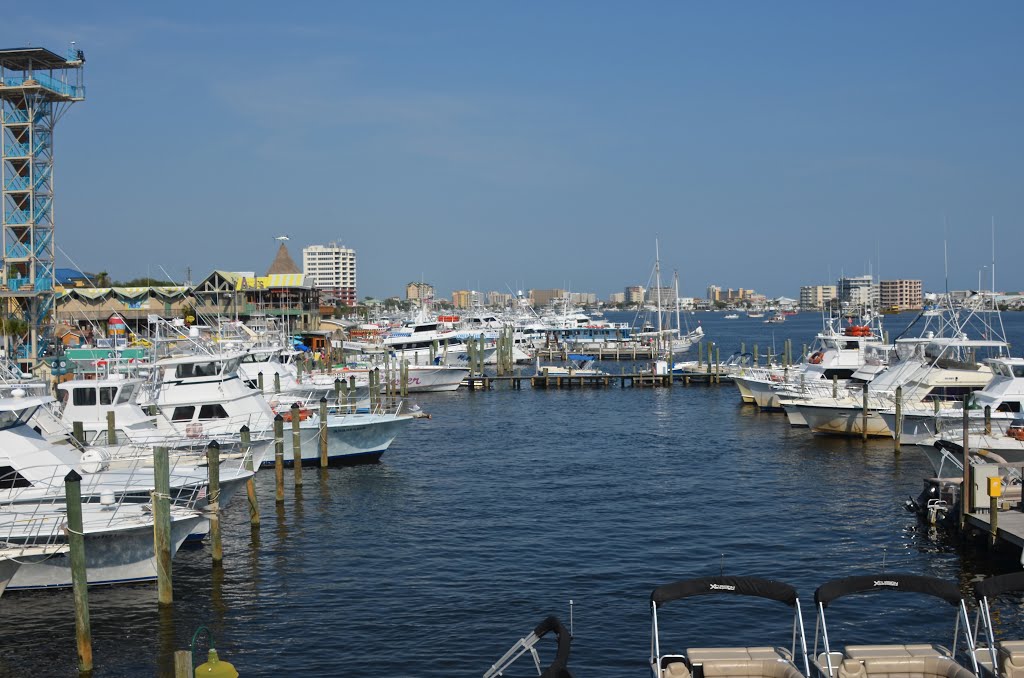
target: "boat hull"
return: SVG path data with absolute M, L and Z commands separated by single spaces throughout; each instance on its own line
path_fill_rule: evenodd
M 151 581 L 156 579 L 157 573 L 153 537 L 153 524 L 149 523 L 115 531 L 87 532 L 84 538 L 87 580 L 89 585 L 103 585 Z M 64 552 L 33 563 L 22 564 L 10 581 L 8 590 L 21 590 L 68 587 L 72 585 L 69 553 Z M 172 556 L 201 519 L 199 515 L 173 519 L 171 527 L 171 546 Z
M 401 430 L 413 420 L 412 415 L 376 414 L 355 413 L 328 417 L 328 463 L 332 465 L 349 465 L 375 462 L 381 457 Z M 305 421 L 300 428 L 301 443 L 300 447 L 301 463 L 305 465 L 315 465 L 320 463 L 319 427 L 315 419 Z M 294 450 L 290 431 L 286 427 L 285 436 L 284 464 L 290 466 L 294 464 Z M 274 466 L 274 459 L 264 460 L 263 466 Z
M 824 405 L 796 404 L 795 407 L 813 433 L 852 437 L 863 435 L 865 429 L 863 411 L 858 408 L 848 408 L 837 406 Z M 874 437 L 892 437 L 892 432 L 877 411 L 868 409 L 866 435 Z

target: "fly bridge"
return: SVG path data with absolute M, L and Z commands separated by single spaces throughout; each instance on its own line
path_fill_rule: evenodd
M 47 342 L 54 297 L 54 164 L 53 137 L 55 125 L 72 104 L 85 99 L 83 79 L 84 54 L 72 44 L 71 49 L 63 56 L 44 48 L 31 47 L 0 50 L 0 186 L 2 190 L 2 242 L 3 270 L 0 276 L 0 297 L 5 318 L 16 320 L 8 325 L 6 334 L 14 340 L 13 352 L 25 372 L 30 370 L 42 355 Z

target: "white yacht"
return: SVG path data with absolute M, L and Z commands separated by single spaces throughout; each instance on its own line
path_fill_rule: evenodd
M 990 421 L 991 431 L 997 434 L 1006 432 L 1011 423 L 1021 418 L 1024 404 L 1024 358 L 996 358 L 985 361 L 992 372 L 992 378 L 986 386 L 970 395 L 967 400 L 968 416 L 976 429 L 984 419 L 984 411 L 987 406 L 990 410 Z M 907 443 L 923 441 L 946 431 L 962 429 L 964 401 L 955 401 L 940 409 L 903 406 L 901 440 Z M 896 414 L 895 407 L 878 412 L 890 430 L 896 430 Z
M 236 438 L 239 428 L 244 424 L 249 428 L 254 438 L 272 438 L 275 413 L 263 395 L 247 386 L 238 376 L 238 367 L 245 353 L 213 353 L 188 355 L 162 359 L 153 365 L 161 377 L 151 399 L 164 416 L 161 420 L 177 432 L 190 436 L 230 436 Z M 412 416 L 383 412 L 329 414 L 326 424 L 328 436 L 328 459 L 336 463 L 358 463 L 377 460 L 391 444 L 401 428 L 412 420 Z M 318 410 L 306 410 L 300 422 L 301 436 L 301 456 L 304 463 L 313 463 L 319 460 L 319 443 L 320 419 Z M 289 438 L 286 433 L 286 464 L 293 460 Z M 260 460 L 263 465 L 272 465 L 274 461 L 271 454 L 264 454 Z M 282 414 L 291 407 L 289 402 L 282 401 L 277 404 Z
M 156 579 L 156 560 L 153 543 L 153 516 L 148 506 L 140 503 L 82 503 L 87 580 L 90 585 L 142 582 Z M 49 547 L 66 544 L 67 509 L 62 498 L 50 502 L 11 504 L 0 507 L 0 541 L 12 545 Z M 7 585 L 8 590 L 50 588 L 72 586 L 70 555 L 61 548 L 54 553 L 35 561 L 21 564 Z M 171 545 L 172 555 L 201 521 L 203 516 L 198 510 L 171 505 Z

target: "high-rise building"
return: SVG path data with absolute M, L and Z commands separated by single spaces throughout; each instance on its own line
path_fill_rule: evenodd
M 568 292 L 563 289 L 548 289 L 546 290 L 529 290 L 529 296 L 531 305 L 537 308 L 545 307 L 551 304 L 554 300 L 567 298 Z
M 631 304 L 640 304 L 644 302 L 645 296 L 645 288 L 642 286 L 627 286 L 624 291 L 624 302 Z
M 712 302 L 717 302 L 722 300 L 721 298 L 722 288 L 717 285 L 709 285 L 707 289 L 707 299 Z
M 878 301 L 878 286 L 874 284 L 872 275 L 842 277 L 837 282 L 837 296 L 840 302 L 857 305 L 875 305 Z
M 511 305 L 514 298 L 513 294 L 496 291 L 489 291 L 486 296 L 488 306 L 493 307 L 504 308 Z
M 809 286 L 801 286 L 800 291 L 799 304 L 802 309 L 821 309 L 829 302 L 836 298 L 837 294 L 837 288 L 833 285 L 813 285 Z
M 626 299 L 626 294 L 623 292 L 619 292 L 617 293 L 611 293 L 609 296 L 609 303 L 616 304 L 625 303 Z
M 332 243 L 328 245 L 312 245 L 303 249 L 303 273 L 313 279 L 314 286 L 324 291 L 341 303 L 354 306 L 357 298 L 356 275 L 356 252 L 352 249 Z
M 455 309 L 469 309 L 481 305 L 481 296 L 479 292 L 472 290 L 456 290 L 452 292 L 452 303 Z
M 901 311 L 912 310 L 920 310 L 922 306 L 922 281 L 918 280 L 898 279 L 900 280 L 883 280 L 879 282 L 879 302 L 882 309 L 894 308 Z
M 647 304 L 660 304 L 662 308 L 667 308 L 675 305 L 676 297 L 675 289 L 670 287 L 651 287 L 646 291 L 645 298 Z
M 432 285 L 424 282 L 411 282 L 406 285 L 406 300 L 432 300 L 434 296 L 434 289 Z

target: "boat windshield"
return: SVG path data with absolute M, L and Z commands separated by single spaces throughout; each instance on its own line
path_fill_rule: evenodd
M 21 410 L 6 410 L 0 411 L 0 430 L 6 430 L 21 425 L 26 424 L 39 406 L 34 406 Z

